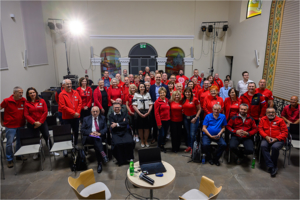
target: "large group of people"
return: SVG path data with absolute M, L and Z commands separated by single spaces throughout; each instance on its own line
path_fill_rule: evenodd
M 285 107 L 280 118 L 275 113 L 273 98 L 272 92 L 266 88 L 266 83 L 264 79 L 260 80 L 256 89 L 256 83 L 249 79 L 249 73 L 246 71 L 242 73 L 243 80 L 238 81 L 236 87 L 228 74 L 223 82 L 219 77 L 219 73 L 205 78 L 203 73 L 195 69 L 192 77 L 185 76 L 183 70 L 179 70 L 178 75 L 173 74 L 169 75 L 161 70 L 151 71 L 147 66 L 144 72 L 139 70 L 139 75 L 128 74 L 125 68 L 121 74 L 110 77 L 108 71 L 104 71 L 104 75 L 98 82 L 98 87 L 92 90 L 90 86 L 94 83 L 87 77 L 79 78 L 79 87 L 73 91 L 71 80 L 65 79 L 62 83 L 62 87 L 56 91 L 55 98 L 58 104 L 59 117 L 62 124 L 70 124 L 74 135 L 74 144 L 77 145 L 79 132 L 82 133 L 81 143 L 93 144 L 95 149 L 98 163 L 98 173 L 102 171 L 101 161 L 108 162 L 107 156 L 103 150 L 102 140 L 111 135 L 112 153 L 120 165 L 133 158 L 133 151 L 136 143 L 140 142 L 140 148 L 147 148 L 152 144 L 157 144 L 161 151 L 166 153 L 165 143 L 170 132 L 171 137 L 172 151 L 176 153 L 180 151 L 181 139 L 185 134 L 186 147 L 184 151 L 192 153 L 193 144 L 198 138 L 202 138 L 203 151 L 206 156 L 206 161 L 212 165 L 220 166 L 219 159 L 228 145 L 230 149 L 237 157 L 237 163 L 241 163 L 245 155 L 253 154 L 254 149 L 253 136 L 257 134 L 262 137 L 261 150 L 271 176 L 275 176 L 277 172 L 277 162 L 279 151 L 285 142 L 290 124 L 299 124 L 299 108 L 297 95 L 291 98 L 291 104 Z M 5 109 L 3 123 L 6 128 L 6 135 L 7 139 L 6 152 L 9 167 L 13 167 L 12 156 L 12 143 L 15 135 L 17 139 L 17 149 L 20 148 L 19 135 L 20 128 L 25 126 L 25 118 L 27 122 L 27 128 L 32 129 L 38 128 L 46 141 L 50 137 L 46 121 L 48 111 L 45 101 L 39 97 L 36 89 L 32 87 L 27 90 L 26 99 L 22 97 L 23 91 L 21 87 L 14 87 L 13 95 L 3 100 L 0 107 Z M 210 148 L 212 140 L 219 145 L 214 154 Z M 237 148 L 241 143 L 245 146 L 243 151 Z M 203 133 L 202 137 L 198 137 L 201 130 Z M 272 155 L 269 154 L 272 148 Z

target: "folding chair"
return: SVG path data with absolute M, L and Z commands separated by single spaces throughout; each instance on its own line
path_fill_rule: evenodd
M 102 139 L 102 145 L 105 146 L 106 150 L 106 154 L 108 157 L 108 148 L 106 140 L 107 133 L 105 133 L 105 137 L 101 137 Z M 86 154 L 88 153 L 88 149 L 89 147 L 93 147 L 95 145 L 91 144 L 83 144 L 83 141 L 82 143 L 83 149 L 85 150 Z M 81 138 L 83 138 L 83 133 L 81 133 Z
M 201 129 L 200 136 L 200 141 L 202 147 L 202 142 L 203 132 Z M 216 142 L 212 141 L 211 144 L 211 146 L 218 146 L 218 144 Z M 224 156 L 225 154 L 225 150 L 223 153 L 221 162 L 223 163 Z M 225 132 L 223 132 L 222 135 L 223 139 L 225 139 Z
M 58 105 L 51 105 L 51 112 L 52 116 L 56 116 L 57 118 L 58 109 Z
M 300 148 L 299 135 L 299 124 L 290 124 L 290 135 L 291 139 L 292 147 L 299 149 Z
M 46 101 L 50 101 L 52 96 L 52 93 L 50 92 L 41 92 L 41 94 L 42 98 Z
M 42 147 L 42 143 L 38 129 L 32 129 L 21 128 L 20 131 L 20 135 L 21 147 L 14 155 L 14 161 L 16 156 L 26 155 L 31 154 L 39 153 L 41 158 L 41 170 L 43 170 L 42 162 L 42 158 L 44 158 L 45 161 L 45 157 L 44 152 Z M 15 175 L 17 175 L 17 171 L 16 166 L 15 164 Z M 15 160 L 14 163 L 16 163 Z
M 73 149 L 73 143 L 74 139 L 72 139 L 73 136 L 71 132 L 71 128 L 70 124 L 64 124 L 66 125 L 54 126 L 53 127 L 53 145 L 50 151 L 50 153 L 64 150 L 69 150 Z M 51 168 L 52 170 L 51 156 L 50 159 Z M 55 160 L 55 154 L 53 154 Z M 48 145 L 49 147 L 49 144 Z
M 53 130 L 53 126 L 57 126 L 57 123 L 56 116 L 47 116 L 46 120 L 48 127 L 49 130 Z

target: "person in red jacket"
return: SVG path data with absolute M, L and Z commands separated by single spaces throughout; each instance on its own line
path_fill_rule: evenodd
M 239 112 L 239 107 L 241 103 L 241 101 L 238 94 L 238 90 L 237 92 L 234 88 L 230 88 L 228 92 L 229 97 L 225 98 L 224 107 L 224 113 L 226 117 L 227 121 L 229 121 L 232 117 L 237 115 Z M 248 113 L 248 110 L 247 111 Z
M 268 171 L 271 175 L 273 177 L 275 176 L 278 170 L 277 165 L 278 158 L 279 156 L 279 152 L 282 148 L 288 136 L 288 130 L 286 125 L 283 119 L 277 116 L 274 108 L 268 108 L 266 111 L 266 116 L 262 117 L 258 126 L 259 134 L 264 138 L 261 143 L 261 151 L 265 161 L 267 167 L 269 168 Z M 270 155 L 270 148 L 272 151 L 272 155 Z
M 216 73 L 214 77 L 214 81 L 218 86 L 220 88 L 224 87 L 223 81 L 219 78 L 219 74 Z
M 183 131 L 182 127 L 183 123 L 182 107 L 181 100 L 181 93 L 178 91 L 174 91 L 171 97 L 170 103 L 171 117 L 171 123 L 170 128 L 171 134 L 172 150 L 175 154 L 176 153 L 180 150 L 181 138 Z
M 27 89 L 26 93 L 26 97 L 27 101 L 25 102 L 24 111 L 24 115 L 28 123 L 27 124 L 27 128 L 33 130 L 33 129 L 37 129 L 41 132 L 43 137 L 46 142 L 46 144 L 50 150 L 52 147 L 52 142 L 49 136 L 49 131 L 48 126 L 46 120 L 48 112 L 47 104 L 46 103 L 44 99 L 42 99 L 37 95 L 38 93 L 35 88 L 31 87 Z M 38 154 L 33 155 L 33 159 L 37 159 L 38 158 Z M 55 153 L 56 156 L 59 156 L 59 153 Z M 49 144 L 48 142 L 49 139 Z
M 90 115 L 91 111 L 92 102 L 93 98 L 93 92 L 91 88 L 91 87 L 88 86 L 88 81 L 85 77 L 81 77 L 79 80 L 79 86 L 76 90 L 81 98 L 82 100 L 82 106 L 80 114 L 80 120 L 81 124 L 83 122 L 83 118 Z
M 281 114 L 282 119 L 286 122 L 289 131 L 290 127 L 290 124 L 297 124 L 299 125 L 300 107 L 298 104 L 298 97 L 296 96 L 292 96 L 290 100 L 290 105 L 285 106 Z
M 176 83 L 181 83 L 183 87 L 184 90 L 185 86 L 186 81 L 189 81 L 189 78 L 184 75 L 183 70 L 179 70 L 179 75 L 176 76 Z
M 196 92 L 197 95 L 200 89 L 201 91 L 201 88 L 200 83 L 199 83 L 197 78 L 196 77 L 192 77 L 194 78 L 191 78 L 191 80 L 194 84 L 194 88 Z
M 94 106 L 100 107 L 99 108 L 101 112 L 104 116 L 107 116 L 108 110 L 108 103 L 110 100 L 107 94 L 107 90 L 104 86 L 104 82 L 101 78 L 98 83 L 98 87 L 94 90 L 93 98 L 94 96 Z
M 132 101 L 135 93 L 138 91 L 136 85 L 134 84 L 130 84 L 129 88 L 129 92 L 125 99 L 126 103 L 126 107 L 128 111 L 129 120 L 129 124 L 131 127 L 133 131 L 133 139 L 135 142 L 139 142 L 139 140 L 136 127 L 136 121 L 134 119 L 135 111 L 132 104 Z
M 111 81 L 110 85 L 111 85 L 107 91 L 108 91 L 108 95 L 110 100 L 108 103 L 108 106 L 112 106 L 112 104 L 114 104 L 116 99 L 118 98 L 122 98 L 122 89 L 118 87 L 118 83 L 119 84 L 117 79 L 115 78 L 114 77 Z
M 204 119 L 206 115 L 211 113 L 214 111 L 212 110 L 214 105 L 217 104 L 221 105 L 221 109 L 220 113 L 222 113 L 224 108 L 223 98 L 222 100 L 222 98 L 218 96 L 218 87 L 214 85 L 212 86 L 211 86 L 209 90 L 210 90 L 210 95 L 207 96 L 204 100 L 203 106 L 202 107 L 204 111 Z
M 72 87 L 72 83 L 70 79 L 65 79 L 65 89 L 60 93 L 59 98 L 59 106 L 61 107 L 62 113 L 62 118 L 64 122 L 64 124 L 70 124 L 74 135 L 74 144 L 77 145 L 78 140 L 79 122 L 80 114 L 82 106 L 82 101 L 80 96 L 77 91 L 73 90 Z M 64 155 L 66 155 L 66 151 L 65 150 Z
M 8 162 L 7 167 L 12 169 L 13 165 L 13 157 L 12 144 L 15 136 L 17 141 L 16 146 L 16 151 L 21 147 L 20 136 L 20 128 L 24 127 L 25 123 L 24 111 L 24 107 L 26 99 L 23 97 L 23 89 L 20 87 L 16 86 L 13 90 L 13 95 L 3 100 L 0 106 L 0 110 L 4 108 L 4 119 L 1 119 L 1 123 L 5 127 L 7 143 L 6 141 L 6 158 Z M 22 160 L 25 160 L 24 156 Z
M 191 151 L 193 146 L 196 139 L 198 126 L 199 124 L 199 118 L 201 111 L 200 103 L 198 99 L 193 96 L 191 88 L 187 87 L 183 92 L 184 96 L 182 101 L 183 117 L 184 126 L 186 130 L 187 134 L 187 143 L 188 145 L 184 152 L 188 152 Z
M 169 128 L 170 122 L 170 108 L 168 99 L 166 97 L 167 91 L 164 87 L 160 87 L 158 91 L 159 95 L 159 99 L 158 97 L 154 104 L 155 113 L 155 117 L 158 129 L 159 129 L 158 142 L 158 147 L 160 147 L 162 152 L 166 153 L 166 149 L 164 148 L 165 142 L 166 141 L 164 141 Z
M 169 82 L 167 73 L 163 73 L 162 75 L 162 79 L 161 82 L 166 85 L 168 85 Z
M 187 87 L 191 88 L 192 89 L 193 97 L 197 98 L 197 91 L 196 86 L 193 81 L 189 81 L 187 85 Z
M 151 81 L 150 79 L 150 85 L 154 85 L 156 81 L 155 80 L 155 72 L 151 71 L 150 74 Z
M 267 104 L 270 105 L 267 107 L 274 107 L 274 100 L 272 91 L 270 91 L 270 90 L 266 88 L 266 81 L 265 79 L 261 79 L 259 82 L 259 88 L 256 88 L 255 92 L 258 93 L 262 94 L 263 95 L 265 99 Z
M 125 83 L 123 81 L 122 83 L 121 76 L 118 72 L 115 76 L 115 77 L 119 82 L 118 87 L 122 89 L 120 90 L 123 90 L 123 87 Z
M 210 76 L 207 77 L 207 79 L 209 82 L 209 87 L 213 86 L 213 85 L 217 86 L 219 92 L 220 90 L 220 88 L 216 81 L 214 81 L 214 77 L 210 75 Z
M 202 108 L 203 110 L 204 100 L 205 98 L 210 95 L 209 85 L 209 81 L 207 80 L 205 80 L 203 84 L 203 88 L 199 90 L 197 94 L 197 98 L 200 102 Z
M 130 78 L 126 77 L 124 78 L 124 82 L 122 94 L 123 95 L 121 99 L 122 99 L 123 104 L 126 105 L 126 99 L 129 93 L 129 85 L 130 87 L 129 79 Z
M 249 107 L 248 113 L 249 113 L 251 117 L 252 117 L 256 120 L 256 124 L 258 124 L 260 119 L 265 116 L 266 112 L 267 105 L 268 105 L 264 98 L 262 94 L 258 93 L 255 93 L 256 85 L 254 82 L 249 82 L 248 85 L 248 91 L 240 96 L 241 101 L 242 103 L 246 103 Z
M 239 114 L 238 114 L 231 118 L 227 124 L 226 128 L 232 136 L 230 142 L 230 150 L 236 154 L 238 158 L 237 160 L 237 164 L 239 164 L 243 161 L 244 154 L 248 155 L 253 154 L 254 147 L 253 144 L 252 136 L 258 132 L 258 129 L 256 125 L 255 121 L 251 116 L 247 114 L 248 110 L 248 105 L 246 104 L 241 104 L 239 107 Z M 241 144 L 241 142 L 244 146 L 244 150 L 243 152 L 238 149 L 239 144 Z
M 199 73 L 198 69 L 194 69 L 194 74 L 190 79 L 191 82 L 192 80 L 194 83 L 193 78 L 197 79 L 196 80 L 197 85 L 196 83 L 196 85 L 200 86 L 202 79 L 199 75 Z

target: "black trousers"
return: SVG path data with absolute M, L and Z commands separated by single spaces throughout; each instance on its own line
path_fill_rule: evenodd
M 182 133 L 183 135 L 183 130 L 182 128 L 183 122 L 175 122 L 171 121 L 170 132 L 171 130 L 171 137 L 172 147 L 172 151 L 179 151 L 180 149 L 181 139 Z
M 153 129 L 153 138 L 156 142 L 157 140 L 157 134 L 158 130 L 156 121 L 155 116 L 154 109 L 152 109 L 151 112 L 151 122 L 152 122 L 151 126 Z
M 284 144 L 284 142 L 282 141 L 278 141 L 271 144 L 269 144 L 264 138 L 261 143 L 261 148 L 262 154 L 264 157 L 265 162 L 267 167 L 277 167 L 277 163 L 279 155 L 279 152 L 282 148 Z M 272 155 L 270 155 L 270 149 L 272 149 Z
M 244 154 L 247 155 L 253 154 L 254 147 L 253 143 L 252 138 L 244 138 L 238 137 L 234 135 L 232 135 L 230 142 L 230 150 L 234 153 L 240 158 L 242 158 Z M 244 150 L 242 153 L 242 151 L 238 149 L 239 144 L 241 144 L 241 142 L 244 146 Z
M 96 156 L 98 162 L 99 164 L 102 160 L 101 152 L 103 151 L 102 139 L 101 137 L 99 138 L 89 137 L 89 135 L 86 139 L 85 144 L 89 144 L 94 145 L 94 148 Z
M 49 133 L 47 122 L 45 121 L 41 126 L 37 128 L 42 134 L 42 136 L 46 142 L 47 145 L 50 150 L 52 147 L 52 142 L 50 138 Z M 34 125 L 33 125 L 29 123 L 27 123 L 27 128 L 32 130 L 34 129 Z M 49 145 L 50 145 L 49 147 L 47 142 L 49 138 Z
M 64 124 L 70 124 L 72 129 L 72 131 L 74 135 L 74 144 L 77 145 L 78 141 L 79 124 L 79 119 L 77 118 L 73 118 L 75 119 L 66 119 L 62 120 L 64 121 Z
M 91 115 L 91 108 L 89 108 L 86 110 L 82 109 L 80 115 L 80 122 L 82 123 L 83 122 L 83 118 L 87 116 Z

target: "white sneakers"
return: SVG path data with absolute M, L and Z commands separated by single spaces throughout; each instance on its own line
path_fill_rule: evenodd
M 134 136 L 133 139 L 135 142 L 139 142 L 139 140 L 138 136 Z
M 59 156 L 60 154 L 56 152 L 51 152 L 51 155 Z

